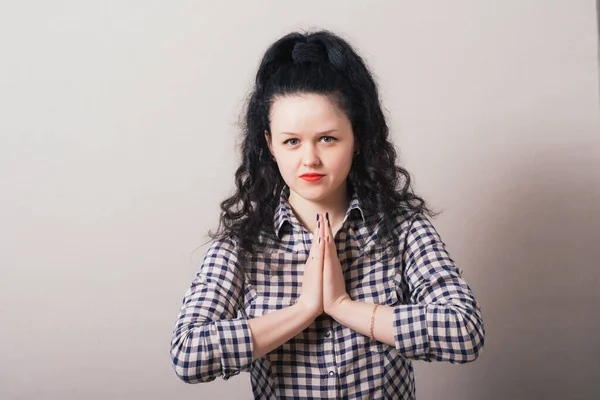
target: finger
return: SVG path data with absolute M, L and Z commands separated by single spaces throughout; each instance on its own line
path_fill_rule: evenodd
M 337 251 L 335 245 L 335 241 L 333 236 L 333 232 L 331 227 L 331 223 L 328 212 L 325 215 L 324 225 L 325 233 L 324 231 L 325 250 L 324 259 L 330 261 L 323 263 L 331 266 L 331 258 L 337 255 Z
M 326 224 L 325 230 L 326 230 L 325 234 L 326 242 L 329 243 L 334 243 L 333 231 L 332 230 L 331 223 L 328 212 L 327 212 L 325 216 L 326 222 L 325 226 Z
M 331 253 L 330 244 L 328 241 L 329 234 L 328 219 L 327 221 L 328 216 L 328 212 L 324 215 L 323 224 L 323 239 L 324 243 L 323 256 L 324 261 L 327 260 Z
M 324 237 L 323 233 L 324 231 L 324 227 L 326 223 L 322 214 L 319 214 L 318 235 L 319 237 L 318 242 L 319 246 L 318 247 L 318 251 L 317 256 L 321 256 L 322 251 L 324 244 Z
M 328 233 L 327 222 L 325 219 L 324 224 L 324 226 L 323 231 L 324 229 L 323 235 L 323 239 L 324 243 L 323 248 L 324 246 L 323 252 L 323 256 L 324 260 L 327 260 L 330 255 L 331 250 L 330 248 L 330 244 L 328 241 Z
M 320 244 L 320 249 L 319 247 L 320 252 L 319 255 L 322 262 L 324 255 L 325 247 L 325 238 L 326 222 L 324 218 L 323 219 L 324 215 L 320 215 L 321 224 L 320 225 L 320 230 L 319 234 L 321 239 Z
M 313 256 L 317 253 L 315 251 L 317 247 L 318 232 L 316 226 L 312 233 L 312 238 L 311 245 L 309 249 L 308 257 L 308 261 L 312 260 L 315 257 Z
M 317 223 L 313 235 L 311 247 L 309 253 L 309 260 L 314 261 L 320 254 L 320 250 L 323 244 L 323 240 L 322 235 L 323 226 L 325 223 L 321 215 L 317 214 Z
M 314 235 L 313 241 L 318 245 L 320 244 L 322 240 L 321 237 L 322 226 L 324 222 L 322 219 L 320 214 L 318 214 L 316 215 L 317 221 L 317 227 Z

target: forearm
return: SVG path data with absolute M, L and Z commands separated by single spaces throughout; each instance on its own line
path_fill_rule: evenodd
M 171 355 L 175 371 L 178 377 L 188 383 L 209 382 L 220 376 L 226 380 L 248 367 L 252 361 L 251 336 L 246 319 L 225 319 L 207 322 L 201 322 L 198 318 L 193 316 L 193 310 L 184 310 L 179 320 L 171 342 Z
M 428 360 L 445 361 L 456 363 L 462 363 L 475 360 L 483 346 L 484 336 L 483 324 L 477 304 L 468 307 L 464 304 L 416 304 L 414 305 L 399 305 L 392 307 L 381 305 L 376 310 L 373 333 L 375 339 L 395 347 L 405 358 Z M 352 300 L 345 300 L 335 309 L 331 316 L 343 325 L 364 335 L 370 336 L 370 329 L 371 317 L 374 305 Z
M 253 347 L 253 359 L 259 358 L 273 350 L 297 335 L 309 326 L 313 322 L 316 317 L 306 310 L 299 302 L 290 306 L 253 319 L 249 319 L 248 323 L 251 331 Z
M 249 367 L 252 361 L 263 356 L 300 333 L 313 322 L 316 316 L 308 312 L 299 302 L 293 305 L 257 318 L 249 319 L 240 318 L 201 322 L 195 313 L 195 308 L 183 309 L 171 342 L 171 354 L 175 370 L 179 378 L 188 383 L 210 382 L 219 376 L 228 379 Z
M 341 324 L 353 330 L 366 336 L 370 336 L 370 327 L 372 314 L 375 304 L 371 304 L 363 302 L 348 299 L 341 302 L 331 313 L 331 317 Z M 379 305 L 376 311 L 374 322 L 373 334 L 375 339 L 391 346 L 395 346 L 393 325 L 394 309 L 391 307 Z

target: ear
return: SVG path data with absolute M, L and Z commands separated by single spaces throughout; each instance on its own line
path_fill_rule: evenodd
M 264 136 L 265 134 L 265 139 L 269 149 L 274 159 L 274 156 L 272 148 L 272 143 L 270 133 L 266 130 L 265 129 Z
M 273 153 L 273 144 L 271 140 L 271 133 L 270 135 L 269 131 L 265 130 L 265 139 L 267 142 L 267 146 L 269 146 L 269 150 L 271 153 L 271 157 L 275 163 L 276 165 L 277 163 L 277 159 L 275 159 L 275 153 Z
M 353 154 L 356 155 L 360 153 L 360 144 L 356 137 L 354 139 Z

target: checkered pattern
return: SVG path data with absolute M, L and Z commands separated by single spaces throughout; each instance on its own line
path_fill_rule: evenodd
M 373 340 L 340 324 L 326 314 L 321 315 L 303 332 L 261 358 L 253 360 L 251 332 L 247 321 L 293 304 L 300 294 L 302 275 L 313 237 L 299 224 L 288 203 L 289 188 L 285 187 L 275 214 L 274 226 L 280 241 L 269 246 L 269 250 L 249 260 L 245 274 L 241 274 L 234 244 L 231 240 L 214 241 L 208 250 L 199 271 L 185 295 L 171 340 L 171 356 L 177 376 L 187 383 L 209 382 L 218 377 L 228 379 L 244 370 L 250 372 L 254 397 L 262 399 L 334 398 L 355 399 L 415 399 L 415 387 L 412 360 L 439 361 L 465 363 L 476 359 L 484 343 L 484 331 L 480 308 L 462 274 L 450 257 L 443 242 L 428 218 L 422 214 L 399 214 L 396 221 L 397 247 L 379 245 L 373 221 L 366 220 L 355 195 L 335 240 L 349 295 L 354 300 L 394 307 L 395 347 Z

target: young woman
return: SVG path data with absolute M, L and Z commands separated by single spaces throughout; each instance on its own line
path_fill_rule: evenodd
M 287 34 L 270 46 L 262 59 L 246 112 L 241 164 L 236 173 L 237 193 L 223 202 L 219 228 L 193 282 L 185 294 L 171 341 L 171 356 L 177 376 L 188 383 L 209 382 L 220 376 L 226 380 L 242 371 L 250 371 L 254 397 L 264 399 L 309 398 L 384 399 L 414 399 L 415 393 L 412 360 L 464 362 L 475 361 L 484 344 L 484 330 L 479 306 L 429 218 L 434 215 L 411 189 L 410 173 L 396 165 L 396 155 L 380 105 L 377 87 L 364 61 L 346 41 L 329 31 Z

